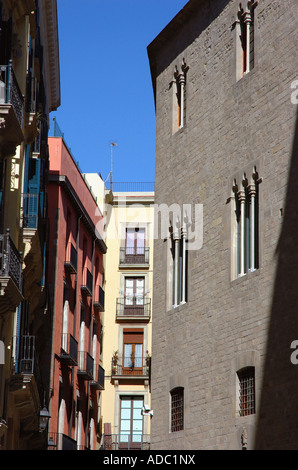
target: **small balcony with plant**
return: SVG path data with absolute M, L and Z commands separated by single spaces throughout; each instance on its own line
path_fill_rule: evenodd
M 117 351 L 113 354 L 111 366 L 111 375 L 112 379 L 129 379 L 144 380 L 149 379 L 150 371 L 150 356 L 147 350 L 145 356 L 135 356 L 133 353 L 129 356 L 119 356 Z

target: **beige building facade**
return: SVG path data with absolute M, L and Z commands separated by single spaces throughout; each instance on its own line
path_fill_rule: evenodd
M 171 209 L 164 213 L 167 234 L 156 239 L 154 245 L 154 278 L 152 368 L 152 449 L 297 449 L 298 403 L 295 396 L 298 380 L 295 352 L 297 332 L 297 259 L 295 246 L 297 237 L 297 164 L 297 5 L 295 0 L 246 2 L 223 0 L 215 2 L 191 0 L 152 42 L 148 48 L 156 110 L 156 164 L 155 203 Z
M 152 331 L 153 252 L 154 220 L 154 187 L 149 191 L 142 188 L 136 188 L 134 184 L 122 184 L 122 188 L 117 187 L 117 182 L 113 187 L 113 191 L 107 189 L 97 174 L 87 174 L 85 176 L 93 191 L 104 214 L 103 227 L 107 249 L 104 273 L 105 309 L 102 315 L 103 339 L 103 367 L 105 371 L 105 385 L 101 402 L 102 428 L 102 448 L 106 450 L 137 449 L 150 449 L 150 431 L 152 418 L 150 384 L 150 374 Z

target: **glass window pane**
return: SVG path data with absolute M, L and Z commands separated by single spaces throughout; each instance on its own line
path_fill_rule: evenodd
M 121 414 L 121 420 L 125 420 L 130 419 L 131 411 L 131 410 L 127 408 L 128 409 L 123 408 L 125 409 L 122 409 Z

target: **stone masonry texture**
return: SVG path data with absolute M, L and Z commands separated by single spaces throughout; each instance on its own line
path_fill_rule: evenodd
M 247 75 L 236 82 L 235 63 L 235 32 L 233 28 L 240 2 L 227 0 L 209 1 L 192 1 L 148 47 L 156 105 L 156 171 L 155 204 L 203 204 L 203 244 L 201 249 L 190 252 L 188 260 L 188 296 L 186 304 L 172 310 L 167 303 L 167 240 L 155 239 L 154 268 L 152 373 L 152 449 L 241 449 L 243 434 L 247 435 L 248 449 L 298 449 L 298 366 L 291 362 L 291 342 L 298 339 L 298 220 L 297 105 L 291 101 L 291 84 L 298 79 L 297 58 L 297 0 L 259 0 L 255 10 L 255 66 Z M 232 179 L 255 167 L 261 179 L 259 186 L 259 269 L 238 279 L 231 277 L 231 223 L 233 215 Z M 237 414 L 236 372 L 241 366 L 256 366 L 256 414 L 239 418 Z M 186 85 L 186 119 L 184 127 L 173 135 L 172 128 L 173 89 L 172 84 L 175 66 L 180 67 L 184 58 L 189 67 Z M 170 390 L 177 386 L 184 387 L 184 430 L 170 433 Z

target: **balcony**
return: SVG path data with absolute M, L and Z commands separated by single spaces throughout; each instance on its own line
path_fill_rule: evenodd
M 149 379 L 150 363 L 150 357 L 143 358 L 121 357 L 117 357 L 117 360 L 113 356 L 111 367 L 111 374 L 113 379 L 121 378 L 126 379 L 140 379 L 145 380 Z
M 119 263 L 121 267 L 135 267 L 133 266 L 142 267 L 149 267 L 149 247 L 120 247 L 120 261 Z
M 80 351 L 78 354 L 78 369 L 77 373 L 83 380 L 87 380 L 87 381 L 95 379 L 94 378 L 94 360 L 93 358 L 88 352 L 84 351 Z
M 8 65 L 4 65 L 0 66 L 0 144 L 5 147 L 6 145 L 5 153 L 8 155 L 14 155 L 16 146 L 20 145 L 24 138 L 22 130 L 23 126 L 24 102 L 24 98 L 21 92 L 14 73 L 12 65 L 12 61 L 10 61 Z
M 97 285 L 95 289 L 95 294 L 94 307 L 97 311 L 104 312 L 104 307 L 105 293 L 101 286 L 99 285 Z
M 77 441 L 70 437 L 62 433 L 49 433 L 48 436 L 48 450 L 77 450 Z
M 60 361 L 69 366 L 74 366 L 78 365 L 78 343 L 72 335 L 67 333 L 63 333 L 62 335 L 61 342 Z
M 124 296 L 116 299 L 116 317 L 117 321 L 136 321 L 134 322 L 144 321 L 148 322 L 150 320 L 151 312 L 151 299 L 146 298 L 143 296 Z
M 14 344 L 13 348 L 14 354 L 13 360 L 14 364 L 14 373 L 10 376 L 9 383 L 9 393 L 13 398 L 16 407 L 15 411 L 19 414 L 21 425 L 23 432 L 36 431 L 39 429 L 38 415 L 39 415 L 41 400 L 43 397 L 43 392 L 41 376 L 36 355 L 35 336 L 29 335 L 22 335 L 14 338 Z
M 103 434 L 103 442 L 101 450 L 107 450 L 111 451 L 116 450 L 150 450 L 150 434 L 137 434 L 139 433 L 127 434 L 122 433 L 120 434 Z
M 9 235 L 9 229 L 6 234 L 0 234 L 0 314 L 14 311 L 21 301 L 23 297 L 22 296 L 22 262 L 20 253 L 17 250 Z
M 96 379 L 91 382 L 90 385 L 95 389 L 100 390 L 104 390 L 104 384 L 105 372 L 103 368 L 99 365 L 98 366 L 97 371 L 97 375 L 95 371 L 94 376 Z
M 92 296 L 93 284 L 93 276 L 89 269 L 87 268 L 85 268 L 83 272 L 83 278 L 82 280 L 81 291 L 88 296 Z
M 77 251 L 73 244 L 70 241 L 67 245 L 65 260 L 64 264 L 65 268 L 68 272 L 73 274 L 77 272 Z

